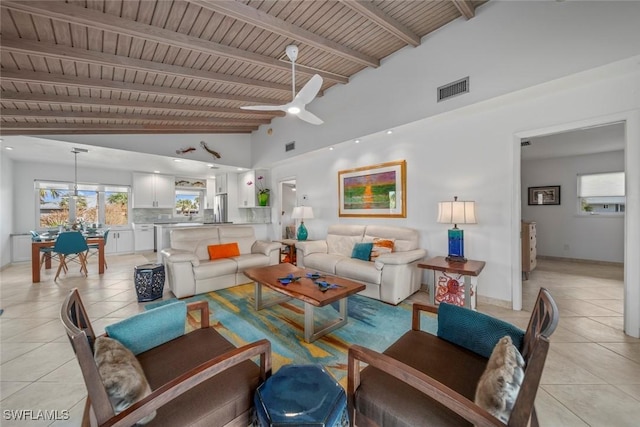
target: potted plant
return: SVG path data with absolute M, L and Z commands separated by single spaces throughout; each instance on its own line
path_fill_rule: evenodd
M 258 176 L 256 179 L 256 185 L 258 200 L 260 206 L 268 206 L 270 193 L 270 189 L 266 188 L 264 180 L 265 180 L 264 176 Z M 251 186 L 254 182 L 248 180 L 247 185 Z

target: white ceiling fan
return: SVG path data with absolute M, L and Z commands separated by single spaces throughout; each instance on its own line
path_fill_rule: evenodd
M 272 111 L 284 111 L 297 116 L 301 119 L 312 124 L 319 125 L 325 123 L 320 118 L 305 109 L 305 106 L 314 99 L 322 86 L 323 80 L 321 76 L 316 74 L 307 82 L 297 95 L 295 93 L 295 64 L 298 54 L 298 47 L 294 45 L 290 45 L 286 47 L 286 53 L 292 64 L 292 86 L 293 100 L 287 104 L 275 106 L 266 105 L 250 106 L 242 106 L 241 108 L 247 110 Z

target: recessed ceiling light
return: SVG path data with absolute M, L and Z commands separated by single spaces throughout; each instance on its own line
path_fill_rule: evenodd
M 157 174 L 160 173 L 160 172 L 161 171 L 157 170 L 152 171 Z
M 390 134 L 394 133 L 393 132 L 392 130 L 389 130 L 385 133 Z
M 174 162 L 182 162 L 182 159 L 173 159 Z
M 354 141 L 356 144 L 360 143 L 360 141 L 361 140 L 357 139 Z
M 14 147 L 8 146 L 6 147 L 5 148 L 5 149 L 10 151 L 14 149 L 12 148 Z
M 329 150 L 332 151 L 334 150 L 334 147 L 330 147 Z
M 238 167 L 237 170 L 239 171 L 243 171 L 244 169 L 245 168 Z
M 211 164 L 207 164 L 207 166 L 211 168 L 212 167 L 215 165 Z

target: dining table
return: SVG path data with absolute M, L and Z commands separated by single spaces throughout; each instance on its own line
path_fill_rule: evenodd
M 32 267 L 32 283 L 38 283 L 41 281 L 40 266 L 40 249 L 46 247 L 53 247 L 57 238 L 57 234 L 48 235 L 46 234 L 41 234 L 39 239 L 32 241 L 31 255 Z M 98 232 L 94 233 L 83 233 L 86 239 L 88 244 L 98 244 L 98 270 L 99 274 L 103 274 L 105 269 L 105 259 L 104 255 L 105 247 L 105 241 L 102 232 Z M 45 263 L 45 269 L 51 269 L 51 258 L 46 256 Z

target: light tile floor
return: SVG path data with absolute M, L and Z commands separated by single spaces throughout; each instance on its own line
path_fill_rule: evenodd
M 155 259 L 153 254 L 109 256 L 109 267 L 103 276 L 96 275 L 95 259 L 89 268 L 90 274 L 86 279 L 72 268 L 69 274 L 54 282 L 52 272 L 43 272 L 43 281 L 39 284 L 30 283 L 30 263 L 12 265 L 0 272 L 0 307 L 5 310 L 0 319 L 0 426 L 79 426 L 85 395 L 85 388 L 75 358 L 58 319 L 60 306 L 70 289 L 78 286 L 97 334 L 102 333 L 105 326 L 142 310 L 142 305 L 138 304 L 133 284 L 133 267 Z M 555 332 L 537 400 L 539 418 L 542 426 L 638 426 L 640 418 L 640 341 L 622 333 L 622 268 L 618 267 L 564 262 L 540 259 L 537 268 L 523 285 L 524 306 L 530 308 L 540 287 L 544 286 L 551 291 L 560 309 L 560 324 Z M 65 418 L 64 410 L 69 410 L 69 419 L 53 421 L 40 420 L 20 421 L 7 419 L 7 410 L 58 411 L 59 418 Z M 525 329 L 529 315 L 527 311 L 518 312 L 494 306 L 479 304 L 479 310 L 511 322 Z M 165 290 L 165 297 L 170 297 L 169 291 Z

